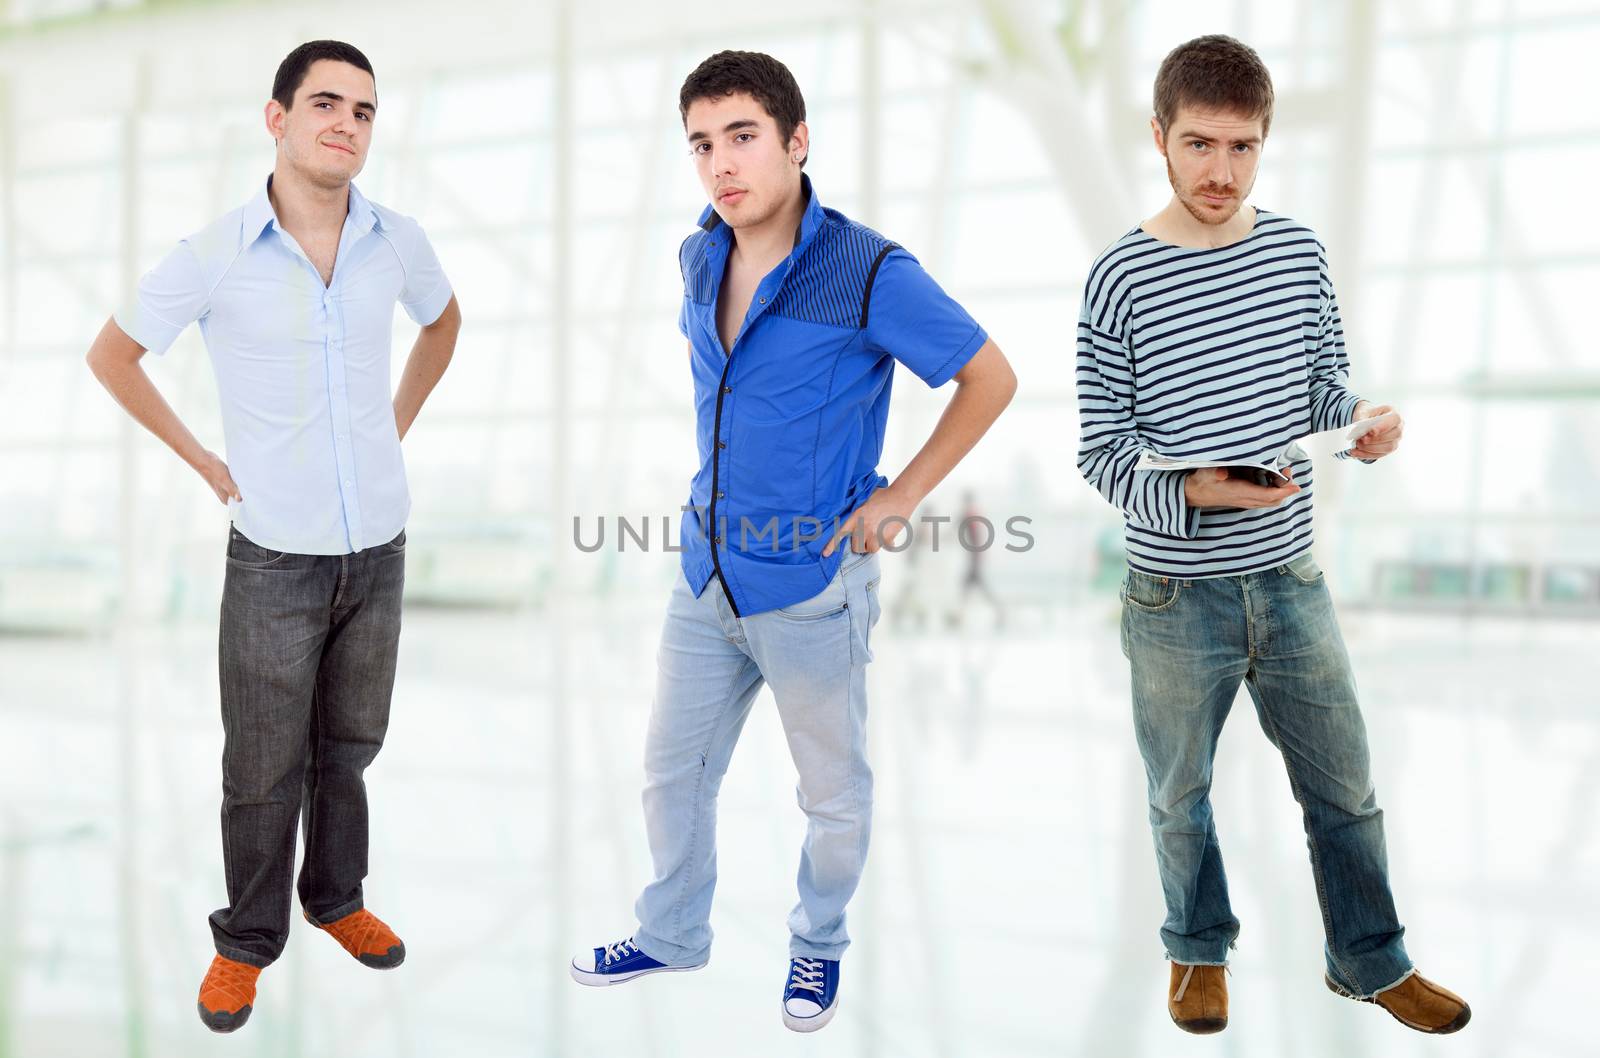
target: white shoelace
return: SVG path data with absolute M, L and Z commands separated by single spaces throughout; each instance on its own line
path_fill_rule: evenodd
M 624 958 L 639 950 L 631 938 L 611 944 L 605 946 L 605 954 L 601 965 L 607 965 Z
M 1173 1002 L 1181 1002 L 1185 993 L 1191 978 L 1195 970 L 1199 964 L 1188 964 L 1178 988 L 1173 995 Z M 1232 972 L 1224 965 L 1224 973 Z
M 802 959 L 794 959 L 789 989 L 803 989 L 813 991 L 820 997 L 824 989 L 824 966 L 822 960 Z

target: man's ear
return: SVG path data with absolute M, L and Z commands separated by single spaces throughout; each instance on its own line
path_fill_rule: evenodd
M 267 130 L 275 142 L 280 141 L 284 135 L 284 124 L 286 116 L 286 109 L 275 99 L 269 99 L 264 108 L 264 122 Z
M 797 163 L 802 163 L 807 160 L 809 153 L 809 129 L 803 121 L 796 124 L 790 140 L 790 158 Z
M 1154 143 L 1158 152 L 1164 156 L 1166 155 L 1166 150 L 1164 140 L 1164 134 L 1156 117 L 1152 116 L 1150 120 L 1150 124 L 1153 135 Z

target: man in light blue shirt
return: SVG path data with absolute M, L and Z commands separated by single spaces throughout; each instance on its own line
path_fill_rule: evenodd
M 387 969 L 404 959 L 404 944 L 363 905 L 368 823 L 363 773 L 384 742 L 397 656 L 408 496 L 400 442 L 451 358 L 461 318 L 450 284 L 417 222 L 369 201 L 350 182 L 364 164 L 378 107 L 371 63 L 348 43 L 315 40 L 294 50 L 279 68 L 264 117 L 277 149 L 273 172 L 251 201 L 182 241 L 140 283 L 136 298 L 106 324 L 87 357 L 94 373 L 130 414 L 194 467 L 231 511 L 220 632 L 220 670 L 224 731 L 222 826 L 228 905 L 210 916 L 217 954 L 199 993 L 199 1016 L 213 1031 L 233 1031 L 250 1016 L 259 971 L 277 958 L 287 938 L 297 823 L 303 811 L 306 851 L 297 887 L 304 914 L 366 965 Z M 145 352 L 163 353 L 191 322 L 198 322 L 218 379 L 227 461 L 204 449 L 161 397 L 138 362 Z M 422 330 L 391 399 L 391 325 L 397 300 Z

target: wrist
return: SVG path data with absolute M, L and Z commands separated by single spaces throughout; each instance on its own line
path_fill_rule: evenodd
M 901 479 L 897 479 L 883 489 L 894 502 L 895 506 L 904 509 L 908 515 L 926 498 L 926 491 L 917 488 Z

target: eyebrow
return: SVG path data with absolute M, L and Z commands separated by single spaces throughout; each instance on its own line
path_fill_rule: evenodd
M 737 119 L 722 127 L 723 134 L 746 128 L 759 128 L 759 121 L 752 119 Z M 688 136 L 690 143 L 710 139 L 710 135 L 702 131 L 695 131 Z
M 307 100 L 320 98 L 336 102 L 344 102 L 345 96 L 329 91 L 319 91 L 310 94 Z M 358 101 L 354 103 L 354 108 L 358 110 L 364 109 L 371 113 L 375 113 L 377 108 L 375 103 L 367 101 Z
M 1176 137 L 1180 139 L 1189 139 L 1209 143 L 1218 143 L 1218 138 L 1195 132 L 1180 131 Z M 1230 145 L 1243 144 L 1256 145 L 1262 142 L 1261 137 L 1251 136 L 1252 137 L 1237 138 L 1226 140 Z

